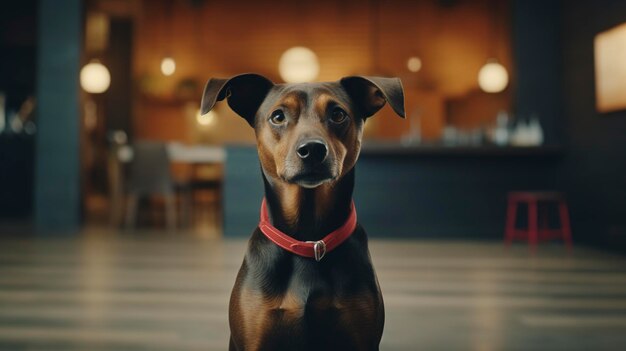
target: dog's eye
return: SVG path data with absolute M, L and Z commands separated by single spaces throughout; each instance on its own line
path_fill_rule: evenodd
M 279 125 L 283 124 L 286 120 L 286 118 L 283 111 L 281 110 L 275 110 L 271 115 L 270 120 L 269 118 L 270 123 L 274 124 L 275 125 Z
M 345 121 L 346 120 L 348 116 L 346 112 L 342 109 L 338 107 L 337 107 L 333 109 L 333 110 L 330 117 L 330 121 L 334 123 L 339 124 Z

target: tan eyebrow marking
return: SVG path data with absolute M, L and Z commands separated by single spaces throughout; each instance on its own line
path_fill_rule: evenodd
M 289 108 L 297 108 L 301 104 L 301 100 L 298 95 L 294 93 L 290 93 L 284 97 L 280 102 L 282 104 L 288 107 Z
M 350 115 L 351 111 L 349 107 L 344 105 L 341 101 L 335 98 L 332 94 L 326 93 L 321 93 L 316 97 L 315 104 L 315 109 L 319 115 L 325 115 L 327 111 L 329 104 L 333 104 L 338 107 L 342 108 L 344 110 Z
M 298 91 L 293 91 L 288 93 L 278 101 L 276 103 L 273 107 L 270 112 L 272 112 L 276 109 L 283 107 L 298 114 L 299 114 L 306 102 L 302 92 Z

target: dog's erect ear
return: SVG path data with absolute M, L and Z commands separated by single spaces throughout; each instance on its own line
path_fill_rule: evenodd
M 405 118 L 404 99 L 404 94 L 402 84 L 399 78 L 368 77 L 360 76 L 349 76 L 341 79 L 340 82 L 352 99 L 355 104 L 363 113 L 365 118 L 372 116 L 388 102 L 394 111 L 401 117 Z
M 272 81 L 258 74 L 240 74 L 229 79 L 211 78 L 206 85 L 203 94 L 201 105 L 201 113 L 206 114 L 213 108 L 216 102 L 226 99 L 232 110 L 247 120 L 250 125 L 254 127 L 255 114 L 269 91 L 275 85 Z

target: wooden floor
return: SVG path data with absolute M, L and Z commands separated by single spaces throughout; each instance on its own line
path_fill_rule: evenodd
M 0 349 L 13 351 L 98 350 L 225 350 L 229 333 L 227 323 L 228 297 L 245 248 L 245 242 L 205 239 L 183 235 L 148 233 L 137 234 L 101 232 L 86 234 L 80 238 L 21 240 L 0 238 Z M 387 315 L 381 350 L 626 350 L 626 258 L 578 248 L 569 257 L 560 245 L 542 247 L 534 259 L 521 244 L 506 252 L 500 243 L 412 241 L 376 241 L 371 243 L 372 256 L 377 269 L 385 300 Z

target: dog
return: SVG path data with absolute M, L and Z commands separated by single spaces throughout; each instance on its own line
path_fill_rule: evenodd
M 231 294 L 229 310 L 230 338 L 229 347 L 231 351 L 258 350 L 378 350 L 384 327 L 384 307 L 382 295 L 369 253 L 366 233 L 356 220 L 356 210 L 352 201 L 356 162 L 360 152 L 364 122 L 388 103 L 399 117 L 405 118 L 403 89 L 400 79 L 357 76 L 345 77 L 335 82 L 286 84 L 277 84 L 258 74 L 241 74 L 228 79 L 210 79 L 204 90 L 201 106 L 201 113 L 207 114 L 218 101 L 226 99 L 232 110 L 242 117 L 254 128 L 265 191 L 259 225 L 253 233 Z

